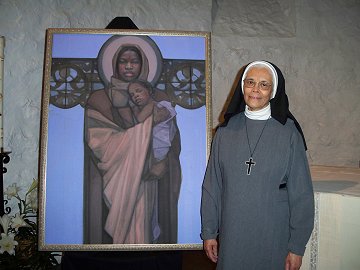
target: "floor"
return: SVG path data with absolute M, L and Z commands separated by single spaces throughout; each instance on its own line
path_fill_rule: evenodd
M 178 251 L 144 252 L 81 252 L 64 252 L 61 265 L 55 270 L 70 270 L 85 269 L 92 270 L 113 269 L 142 270 L 146 269 L 161 270 L 215 270 L 216 265 L 207 258 L 203 250 L 184 250 L 177 252 Z
M 182 270 L 215 270 L 216 266 L 216 264 L 212 263 L 206 256 L 203 250 L 195 250 L 191 251 L 183 251 L 183 263 Z

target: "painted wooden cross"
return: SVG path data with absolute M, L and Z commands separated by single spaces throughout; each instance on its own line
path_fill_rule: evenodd
M 256 165 L 256 162 L 254 162 L 252 157 L 250 157 L 248 161 L 245 161 L 245 164 L 248 166 L 247 171 L 247 175 L 250 175 L 251 173 L 251 167 Z

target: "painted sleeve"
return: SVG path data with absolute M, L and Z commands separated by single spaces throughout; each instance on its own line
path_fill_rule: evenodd
M 221 202 L 222 180 L 221 168 L 219 159 L 220 137 L 221 132 L 220 128 L 216 133 L 212 143 L 211 151 L 207 166 L 204 179 L 202 186 L 201 211 L 201 221 L 202 225 L 201 230 L 201 237 L 203 240 L 212 239 L 216 239 L 218 234 L 221 214 Z
M 290 237 L 288 245 L 289 251 L 297 255 L 303 256 L 305 251 L 305 247 L 308 241 L 312 231 L 314 222 L 314 196 L 312 182 L 307 158 L 302 139 L 298 131 L 295 129 L 292 135 L 291 142 L 291 152 L 289 164 L 288 179 L 287 183 L 289 200 L 290 214 Z

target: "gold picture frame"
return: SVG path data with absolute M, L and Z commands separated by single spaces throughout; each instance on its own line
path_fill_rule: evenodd
M 181 250 L 201 249 L 200 228 L 200 208 L 201 186 L 210 147 L 212 126 L 211 111 L 211 45 L 210 32 L 144 30 L 118 30 L 53 28 L 47 30 L 44 67 L 39 164 L 39 249 L 44 251 L 97 250 Z

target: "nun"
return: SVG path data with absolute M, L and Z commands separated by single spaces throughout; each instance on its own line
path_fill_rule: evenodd
M 202 187 L 201 214 L 202 227 L 201 232 L 205 251 L 210 260 L 217 263 L 217 269 L 271 270 L 294 270 L 300 268 L 306 245 L 312 232 L 314 219 L 314 196 L 310 172 L 306 154 L 306 144 L 302 130 L 298 122 L 289 110 L 288 99 L 285 90 L 285 80 L 279 68 L 270 62 L 256 60 L 245 67 L 225 114 L 223 123 L 218 126 L 212 142 L 211 151 Z

